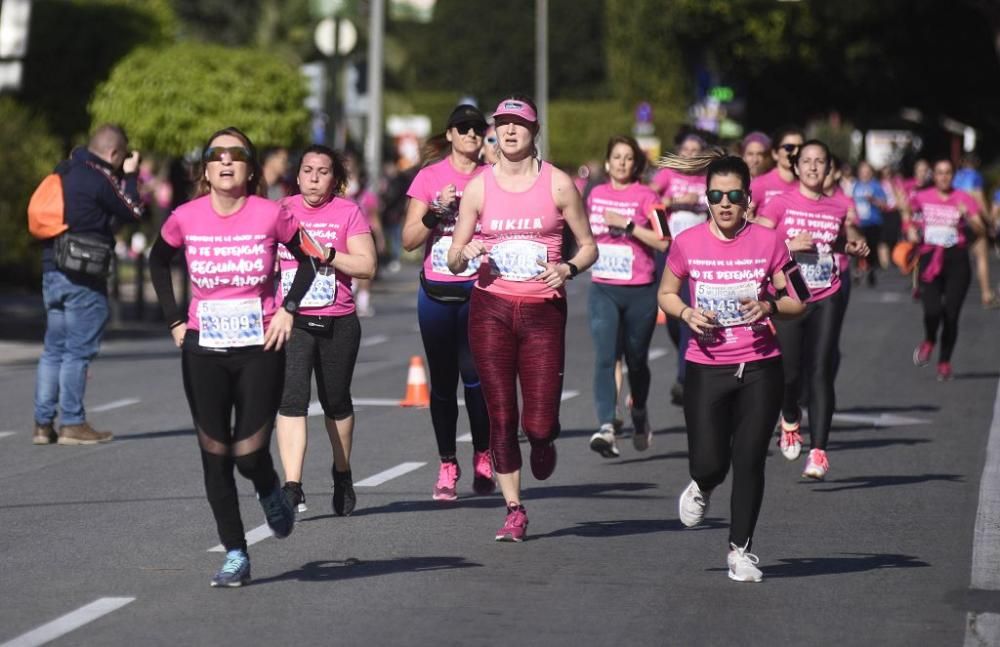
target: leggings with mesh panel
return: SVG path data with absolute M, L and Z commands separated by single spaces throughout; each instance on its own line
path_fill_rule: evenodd
M 478 288 L 472 291 L 469 319 L 469 338 L 490 420 L 490 443 L 496 471 L 502 474 L 513 473 L 521 468 L 522 460 L 518 439 L 518 412 L 517 382 L 520 381 L 523 410 L 520 423 L 531 446 L 545 446 L 557 437 L 560 429 L 559 414 L 563 377 L 565 330 L 567 311 L 565 299 L 536 300 L 495 295 Z
M 924 313 L 925 340 L 934 344 L 937 340 L 939 327 L 941 331 L 939 358 L 940 362 L 950 362 L 958 334 L 960 312 L 970 285 L 972 272 L 967 248 L 956 246 L 944 250 L 943 268 L 937 277 L 931 282 L 920 281 L 920 290 Z M 917 271 L 921 275 L 931 259 L 932 254 L 925 254 L 920 258 Z
M 267 496 L 279 484 L 270 453 L 270 441 L 281 394 L 284 371 L 284 351 L 264 351 L 260 348 L 234 350 L 217 354 L 195 348 L 197 332 L 193 330 L 195 337 L 194 345 L 190 343 L 190 333 L 182 354 L 182 371 L 185 390 L 200 445 L 206 493 L 216 521 L 220 541 L 227 551 L 239 548 L 246 550 L 244 528 L 240 513 L 234 469 L 252 482 L 257 493 Z
M 689 451 L 689 467 L 691 476 L 701 490 L 712 490 L 724 481 L 731 464 L 733 473 L 729 543 L 749 548 L 760 511 L 765 483 L 765 463 L 771 439 L 781 406 L 783 382 L 782 358 L 777 357 L 743 364 L 742 378 L 737 377 L 739 365 L 714 366 L 687 362 L 684 402 L 684 410 Z
M 311 379 L 315 368 L 319 400 L 326 417 L 335 420 L 344 420 L 354 414 L 350 388 L 360 345 L 361 329 L 358 317 L 353 312 L 348 315 L 333 317 L 330 328 L 323 332 L 294 328 L 285 348 L 286 359 L 284 388 L 279 409 L 281 415 L 291 417 L 307 417 L 311 391 Z

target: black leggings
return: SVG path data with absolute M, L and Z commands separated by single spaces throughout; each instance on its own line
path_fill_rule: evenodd
M 956 246 L 944 250 L 943 268 L 938 276 L 931 282 L 920 281 L 921 298 L 924 312 L 925 341 L 936 343 L 939 326 L 943 323 L 939 356 L 940 362 L 950 362 L 957 337 L 960 312 L 971 282 L 971 265 L 966 248 Z M 932 254 L 925 254 L 919 259 L 918 272 L 922 273 L 931 259 Z
M 339 317 L 333 317 L 330 329 L 320 333 L 294 327 L 286 346 L 285 379 L 279 414 L 290 417 L 307 417 L 311 390 L 311 376 L 315 367 L 319 401 L 326 417 L 335 420 L 343 420 L 354 414 L 350 389 L 360 344 L 361 326 L 355 313 Z
M 835 365 L 845 299 L 844 293 L 839 290 L 824 299 L 807 304 L 805 312 L 801 317 L 790 320 L 776 320 L 775 324 L 783 358 L 785 388 L 781 415 L 789 423 L 798 421 L 802 415 L 799 403 L 804 381 L 809 385 L 809 426 L 812 448 L 825 450 L 835 407 Z
M 284 372 L 284 353 L 257 348 L 216 354 L 194 348 L 197 344 L 197 331 L 191 331 L 195 335 L 192 345 L 190 333 L 182 354 L 182 369 L 184 386 L 200 445 L 206 491 L 216 522 L 220 540 L 227 551 L 239 548 L 247 550 L 233 468 L 252 482 L 259 496 L 269 495 L 278 482 L 269 448 Z M 235 426 L 231 423 L 235 409 Z
M 743 366 L 742 379 L 736 376 L 739 365 L 713 366 L 687 362 L 684 398 L 684 409 L 689 450 L 689 467 L 691 476 L 701 490 L 712 490 L 723 482 L 731 464 L 733 472 L 730 543 L 749 548 L 761 507 L 765 481 L 765 463 L 771 438 L 781 405 L 783 374 L 781 358 L 775 358 L 747 363 Z

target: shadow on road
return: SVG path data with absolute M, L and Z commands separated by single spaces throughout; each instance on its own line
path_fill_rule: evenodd
M 931 439 L 917 438 L 875 438 L 855 441 L 829 441 L 828 450 L 835 451 L 863 449 L 875 449 L 900 445 L 905 446 L 913 446 L 931 442 Z
M 315 561 L 306 563 L 302 568 L 268 578 L 255 579 L 252 583 L 257 585 L 282 581 L 294 581 L 325 582 L 388 575 L 400 573 L 414 573 L 482 567 L 482 564 L 467 561 L 464 557 L 408 557 L 380 560 L 362 560 L 354 558 L 343 560 Z
M 697 528 L 686 528 L 678 519 L 663 519 L 655 520 L 644 519 L 640 520 L 623 520 L 582 522 L 572 527 L 564 528 L 542 535 L 529 536 L 530 540 L 570 536 L 590 538 L 601 538 L 639 535 L 671 531 L 680 531 L 691 532 L 728 527 L 728 524 L 716 519 L 706 519 Z
M 576 429 L 561 429 L 558 438 L 563 438 L 584 437 L 588 438 L 593 435 L 596 430 L 596 428 Z M 685 426 L 675 426 L 661 429 L 654 429 L 654 435 L 681 433 L 685 433 Z M 631 431 L 626 434 L 618 437 L 620 443 L 623 439 L 631 439 Z M 625 426 L 631 430 L 630 423 Z M 524 441 L 523 435 L 519 438 Z
M 935 412 L 940 410 L 940 406 L 936 405 L 920 404 L 912 405 L 897 405 L 893 406 L 887 405 L 858 406 L 842 409 L 838 408 L 835 413 L 854 414 L 877 413 L 929 412 Z
M 689 452 L 683 451 L 669 453 L 648 455 L 640 458 L 635 458 L 623 460 L 611 460 L 606 462 L 607 465 L 624 465 L 638 463 L 645 463 L 655 461 L 677 459 L 686 459 Z
M 1000 378 L 1000 373 L 994 371 L 992 372 L 966 372 L 953 374 L 953 379 L 958 380 L 987 379 L 995 379 Z
M 177 429 L 158 431 L 144 432 L 129 434 L 119 434 L 115 436 L 115 442 L 136 440 L 153 439 L 195 435 L 194 429 L 190 428 Z
M 930 564 L 910 555 L 896 554 L 840 553 L 845 557 L 827 557 L 780 559 L 781 565 L 765 566 L 761 568 L 765 578 L 799 577 L 867 572 L 884 569 L 929 567 Z M 709 569 L 713 570 L 726 570 L 724 569 Z
M 840 479 L 824 482 L 828 484 L 841 483 L 846 485 L 828 488 L 815 487 L 812 491 L 819 492 L 835 492 L 847 490 L 892 486 L 907 485 L 934 481 L 963 482 L 965 477 L 955 474 L 921 474 L 923 475 L 869 476 L 863 476 Z M 809 483 L 807 480 L 800 483 Z

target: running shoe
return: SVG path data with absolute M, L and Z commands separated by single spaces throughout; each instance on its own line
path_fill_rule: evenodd
M 549 478 L 554 471 L 557 461 L 557 457 L 556 448 L 554 442 L 550 442 L 545 445 L 539 446 L 532 446 L 530 453 L 530 463 L 533 476 L 538 480 L 543 481 Z
M 227 552 L 224 564 L 221 568 L 214 576 L 211 582 L 211 587 L 240 587 L 250 582 L 251 576 L 251 567 L 249 558 L 246 552 L 240 549 L 235 549 Z
M 294 509 L 299 513 L 307 511 L 306 498 L 301 486 L 301 482 L 287 481 L 282 488 Z
M 702 491 L 693 479 L 679 498 L 678 507 L 679 518 L 684 525 L 689 528 L 696 526 L 702 522 L 710 504 L 711 490 L 707 491 Z
M 336 516 L 349 516 L 354 510 L 356 506 L 356 496 L 353 486 L 351 469 L 340 473 L 335 467 L 332 467 L 333 489 L 332 504 L 332 508 Z
M 278 485 L 277 477 L 275 477 L 275 484 L 270 493 L 262 497 L 258 491 L 257 497 L 265 515 L 267 524 L 273 532 L 274 536 L 280 539 L 289 536 L 294 528 L 295 516 L 295 511 L 283 488 Z
M 952 368 L 950 362 L 939 362 L 937 366 L 937 381 L 950 381 L 953 377 Z
M 605 458 L 614 458 L 620 455 L 616 440 L 615 427 L 611 424 L 605 423 L 591 436 L 590 443 L 590 448 Z
M 759 559 L 755 554 L 749 552 L 747 548 L 737 546 L 730 544 L 730 551 L 727 558 L 728 569 L 728 577 L 732 580 L 740 582 L 762 582 L 762 573 L 758 567 Z
M 520 542 L 524 540 L 528 524 L 528 520 L 525 508 L 521 505 L 507 506 L 507 513 L 504 525 L 496 533 L 495 540 L 499 542 Z
M 821 449 L 812 449 L 809 454 L 808 460 L 805 468 L 802 474 L 803 477 L 822 481 L 829 470 L 829 464 L 826 452 Z
M 633 442 L 634 448 L 638 451 L 646 451 L 651 446 L 653 437 L 653 431 L 648 419 L 648 414 L 646 409 L 631 408 L 631 415 L 634 427 Z
M 914 349 L 913 356 L 913 362 L 915 366 L 921 367 L 925 366 L 929 363 L 933 350 L 934 346 L 933 342 L 924 340 Z
M 779 419 L 780 436 L 778 442 L 779 448 L 782 454 L 787 460 L 792 461 L 797 460 L 801 453 L 802 439 L 800 433 L 800 422 L 787 423 L 782 415 Z
M 461 475 L 461 470 L 456 461 L 442 461 L 440 465 L 438 479 L 434 487 L 432 499 L 442 501 L 453 501 L 457 499 L 457 482 Z
M 473 489 L 476 494 L 485 495 L 492 493 L 496 487 L 493 475 L 492 458 L 491 452 L 489 450 L 481 452 L 474 452 L 473 463 L 474 470 Z

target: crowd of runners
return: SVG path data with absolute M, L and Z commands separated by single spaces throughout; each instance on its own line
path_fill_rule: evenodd
M 456 448 L 460 380 L 472 439 L 472 491 L 487 496 L 499 486 L 507 509 L 494 539 L 518 543 L 527 537 L 528 513 L 522 494 L 520 433 L 526 437 L 532 476 L 545 481 L 556 468 L 566 336 L 566 282 L 590 272 L 587 310 L 594 354 L 593 391 L 596 412 L 589 448 L 605 459 L 619 458 L 629 416 L 633 450 L 646 452 L 655 440 L 647 406 L 653 380 L 647 354 L 661 316 L 680 357 L 670 391 L 685 417 L 691 482 L 678 496 L 678 518 L 688 528 L 702 523 L 715 488 L 733 471 L 727 575 L 738 582 L 762 580 L 751 546 L 763 498 L 765 460 L 772 445 L 789 461 L 800 461 L 803 425 L 810 434 L 801 477 L 821 481 L 832 468 L 827 445 L 835 406 L 841 330 L 853 285 L 873 284 L 891 260 L 912 269 L 914 294 L 924 307 L 922 336 L 915 331 L 914 365 L 925 366 L 937 355 L 937 379 L 950 379 L 962 305 L 977 265 L 984 308 L 995 305 L 985 262 L 991 218 L 981 191 L 971 191 L 949 158 L 918 162 L 907 179 L 859 163 L 855 175 L 827 146 L 796 128 L 747 135 L 728 152 L 693 132 L 679 136 L 676 150 L 651 162 L 632 136 L 613 135 L 606 144 L 603 179 L 582 183 L 540 157 L 535 143 L 540 125 L 532 99 L 514 94 L 487 113 L 465 103 L 448 114 L 444 131 L 426 143 L 422 165 L 407 180 L 405 210 L 397 235 L 402 249 L 422 251 L 416 313 L 430 375 L 430 424 L 440 463 L 428 495 L 445 505 L 458 497 L 462 470 Z M 319 144 L 301 152 L 291 194 L 271 201 L 254 143 L 232 126 L 209 136 L 202 150 L 197 196 L 167 217 L 149 257 L 152 281 L 181 358 L 183 381 L 200 447 L 207 496 L 227 555 L 211 585 L 240 586 L 250 580 L 250 561 L 238 503 L 235 471 L 252 482 L 268 524 L 277 537 L 287 537 L 307 504 L 302 486 L 310 389 L 314 378 L 331 447 L 332 507 L 335 515 L 350 515 L 356 504 L 350 464 L 354 425 L 351 381 L 362 335 L 355 295 L 360 291 L 369 311 L 367 288 L 379 265 L 376 238 L 393 237 L 347 189 L 357 161 Z M 183 254 L 192 294 L 186 311 L 178 307 L 170 265 Z M 282 476 L 269 449 L 274 430 Z

